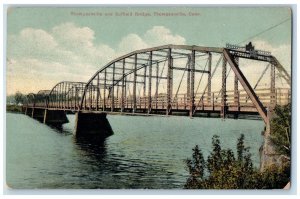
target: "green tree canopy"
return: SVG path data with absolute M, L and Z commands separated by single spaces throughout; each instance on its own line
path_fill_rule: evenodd
M 15 102 L 16 104 L 20 104 L 21 102 L 21 105 L 24 101 L 25 97 L 21 92 L 17 91 L 14 98 L 15 98 Z

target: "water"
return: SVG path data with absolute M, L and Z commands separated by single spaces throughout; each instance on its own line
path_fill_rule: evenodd
M 153 117 L 109 115 L 108 119 L 113 129 L 114 134 L 101 143 L 96 140 L 84 139 L 76 139 L 72 134 L 75 119 L 74 115 L 68 115 L 70 123 L 64 125 L 62 130 L 55 129 L 41 123 L 27 116 L 20 114 L 6 113 L 7 122 L 6 131 L 6 182 L 9 187 L 16 188 L 59 188 L 66 189 L 70 188 L 81 189 L 89 188 L 116 189 L 124 188 L 129 189 L 182 189 L 189 173 L 185 169 L 184 159 L 191 157 L 193 147 L 198 144 L 206 156 L 211 149 L 211 139 L 214 134 L 220 135 L 222 148 L 231 148 L 235 151 L 237 139 L 241 133 L 245 134 L 245 145 L 251 147 L 252 158 L 255 166 L 259 167 L 259 149 L 263 140 L 261 135 L 264 125 L 262 121 L 252 120 L 239 120 L 227 119 L 223 121 L 218 118 L 197 118 L 191 119 L 187 117 Z

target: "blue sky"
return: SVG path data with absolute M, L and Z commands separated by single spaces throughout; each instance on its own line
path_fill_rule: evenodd
M 99 7 L 78 7 L 72 8 L 62 7 L 58 8 L 54 7 L 24 7 L 22 8 L 9 8 L 7 20 L 7 94 L 12 94 L 18 91 L 25 93 L 42 89 L 49 89 L 58 82 L 63 80 L 80 81 L 86 81 L 100 68 L 112 59 L 133 50 L 167 44 L 181 44 L 223 47 L 227 42 L 237 44 L 291 17 L 291 10 L 286 7 L 258 7 L 254 8 L 238 7 L 113 7 L 109 8 Z M 256 46 L 263 50 L 271 51 L 290 72 L 291 20 L 287 21 L 256 37 L 251 39 Z M 188 16 L 154 16 L 154 12 L 163 13 L 183 13 Z M 115 16 L 132 13 L 149 13 L 151 16 Z M 98 16 L 82 16 L 82 14 L 98 13 Z M 103 16 L 111 12 L 114 16 Z M 190 12 L 197 16 L 189 16 Z

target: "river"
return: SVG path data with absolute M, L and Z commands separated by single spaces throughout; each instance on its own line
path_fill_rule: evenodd
M 52 128 L 22 114 L 6 113 L 6 182 L 9 187 L 16 188 L 31 189 L 35 188 L 48 189 L 56 188 L 65 189 L 92 189 L 96 188 L 107 189 L 182 189 L 188 175 L 185 166 L 184 159 L 191 157 L 193 147 L 198 144 L 206 157 L 211 149 L 211 139 L 213 135 L 220 135 L 222 148 L 230 148 L 236 151 L 237 138 L 243 133 L 245 137 L 245 145 L 250 147 L 254 166 L 259 167 L 259 148 L 264 140 L 260 133 L 264 128 L 264 123 L 260 120 L 238 120 L 230 119 L 222 120 L 218 118 L 193 118 L 176 116 L 168 117 L 155 116 L 153 117 L 109 115 L 107 117 L 115 133 L 103 142 L 91 139 L 77 139 L 72 135 L 75 119 L 75 115 L 67 115 L 70 122 L 64 125 L 62 129 Z

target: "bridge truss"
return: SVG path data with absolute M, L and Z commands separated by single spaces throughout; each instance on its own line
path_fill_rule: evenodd
M 259 113 L 263 120 L 267 122 L 267 108 L 272 109 L 277 104 L 287 104 L 290 100 L 290 76 L 274 56 L 264 51 L 248 51 L 241 47 L 229 45 L 224 48 L 220 48 L 180 45 L 167 45 L 135 51 L 113 60 L 96 72 L 87 83 L 79 82 L 60 82 L 50 90 L 28 95 L 28 106 L 39 106 L 48 108 L 78 111 L 92 111 L 152 114 L 163 114 L 167 115 L 176 114 L 196 116 L 202 113 L 220 113 L 222 118 L 231 113 L 235 114 L 244 113 Z M 255 77 L 247 76 L 253 62 L 266 63 L 267 66 L 258 66 L 254 64 L 252 70 L 261 72 Z M 275 83 L 276 73 L 285 80 L 287 86 L 283 88 L 277 88 Z M 266 87 L 260 87 L 260 82 L 268 82 Z M 269 71 L 269 77 L 265 74 Z

